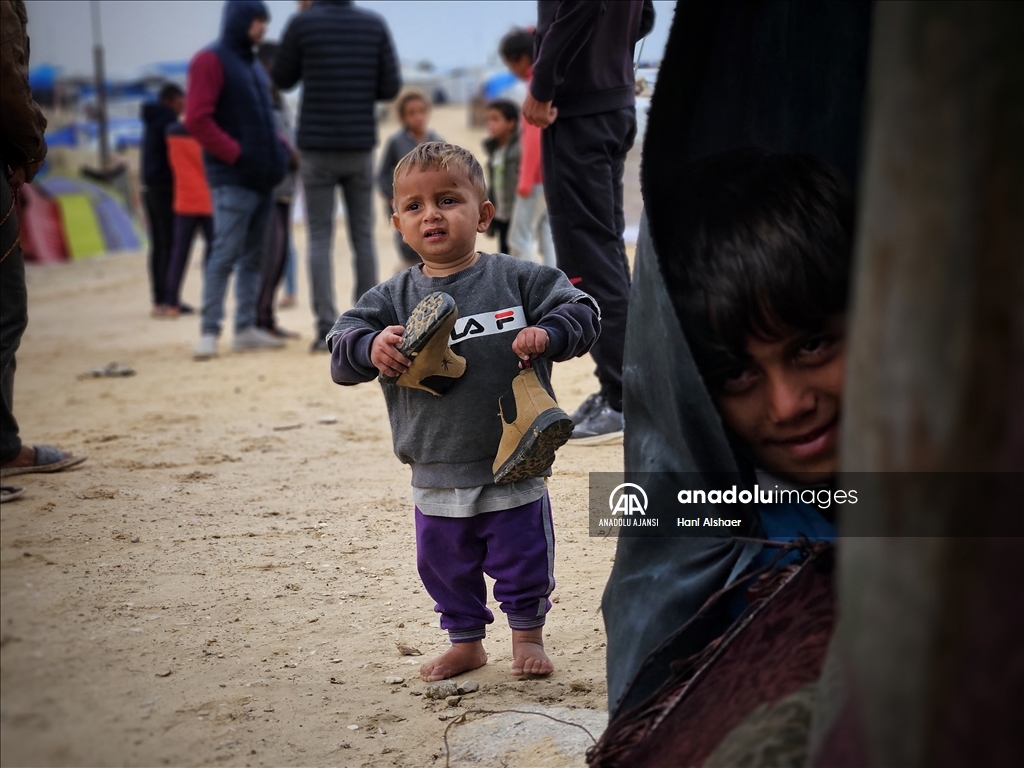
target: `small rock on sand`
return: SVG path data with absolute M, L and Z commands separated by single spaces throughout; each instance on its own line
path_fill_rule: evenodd
M 440 700 L 452 696 L 458 695 L 458 684 L 453 680 L 446 680 L 434 684 L 428 685 L 424 693 L 427 698 Z
M 475 692 L 479 690 L 480 686 L 478 682 L 474 680 L 467 680 L 458 684 L 458 694 L 463 695 Z
M 384 680 L 385 683 L 390 684 L 400 684 L 404 682 L 404 678 L 400 676 L 393 675 L 391 676 L 387 676 Z
M 403 656 L 418 656 L 423 654 L 417 647 L 402 641 L 396 641 L 396 647 Z

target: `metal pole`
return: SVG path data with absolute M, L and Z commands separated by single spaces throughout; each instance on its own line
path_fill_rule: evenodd
M 99 158 L 100 171 L 106 171 L 109 165 L 109 150 L 107 108 L 105 85 L 104 50 L 102 40 L 100 5 L 99 0 L 90 0 L 93 42 L 94 76 L 96 95 L 96 105 L 98 132 Z

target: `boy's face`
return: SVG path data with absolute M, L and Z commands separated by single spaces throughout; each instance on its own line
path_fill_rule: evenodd
M 429 114 L 429 110 L 427 104 L 419 98 L 415 98 L 408 101 L 404 104 L 401 119 L 404 126 L 415 135 L 423 135 L 426 131 Z
M 511 136 L 516 124 L 514 120 L 508 120 L 502 112 L 496 109 L 488 109 L 486 115 L 486 128 L 489 135 L 500 143 L 504 143 Z
M 751 447 L 760 465 L 765 469 L 804 483 L 820 482 L 831 478 L 838 469 L 837 448 L 844 377 L 845 347 L 842 319 L 837 317 L 824 332 L 818 333 L 795 332 L 771 342 L 752 338 L 747 341 L 748 365 L 727 378 L 714 399 L 727 426 Z
M 475 253 L 476 234 L 486 231 L 494 214 L 494 206 L 484 198 L 465 173 L 458 169 L 423 170 L 413 168 L 399 176 L 395 184 L 393 224 L 401 233 L 405 242 L 421 257 L 428 268 L 441 269 Z
M 532 65 L 530 57 L 524 54 L 516 59 L 505 59 L 504 62 L 511 73 L 521 80 L 526 80 L 529 78 Z

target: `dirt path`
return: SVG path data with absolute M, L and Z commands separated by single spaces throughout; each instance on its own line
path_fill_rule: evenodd
M 91 454 L 77 471 L 19 478 L 29 493 L 0 513 L 2 765 L 433 765 L 441 756 L 446 704 L 424 700 L 416 672 L 424 657 L 402 657 L 395 641 L 416 645 L 428 657 L 447 643 L 416 573 L 408 470 L 394 458 L 380 387 L 339 388 L 330 381 L 327 358 L 308 353 L 312 322 L 300 266 L 300 305 L 279 315 L 282 324 L 305 335 L 282 351 L 233 355 L 198 364 L 188 354 L 199 332 L 197 319 L 150 320 L 144 259 L 139 254 L 29 270 L 30 324 L 19 353 L 15 401 L 23 436 Z M 621 447 L 562 449 L 550 487 L 558 533 L 556 606 L 549 619 L 549 645 L 559 671 L 548 680 L 517 681 L 509 676 L 510 632 L 497 621 L 488 641 L 490 664 L 471 675 L 483 688 L 463 703 L 487 709 L 551 704 L 600 710 L 605 706 L 603 626 L 598 608 L 615 544 L 587 537 L 587 472 L 622 468 Z M 568 410 L 596 387 L 589 358 L 555 366 L 555 387 Z M 463 109 L 438 110 L 433 123 L 444 136 L 477 150 L 482 134 L 465 128 Z M 78 378 L 78 374 L 115 360 L 137 369 L 131 378 Z M 343 303 L 350 293 L 347 237 L 337 237 L 338 291 Z M 395 257 L 382 220 L 376 236 L 385 275 Z M 201 280 L 195 262 L 187 278 L 185 300 L 197 305 Z

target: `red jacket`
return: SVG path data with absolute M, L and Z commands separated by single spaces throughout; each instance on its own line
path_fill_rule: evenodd
M 520 123 L 520 142 L 521 152 L 517 190 L 517 196 L 526 197 L 531 193 L 535 185 L 543 184 L 541 141 L 541 128 L 531 125 L 521 118 Z M 529 75 L 526 84 L 529 89 L 531 79 Z

